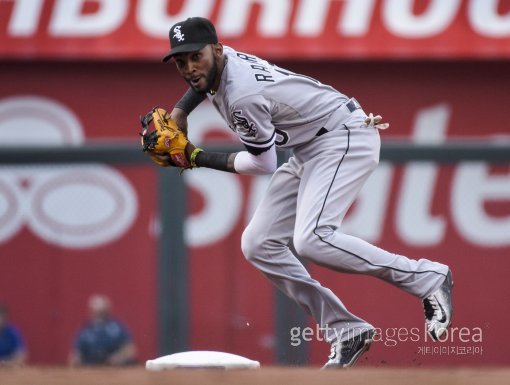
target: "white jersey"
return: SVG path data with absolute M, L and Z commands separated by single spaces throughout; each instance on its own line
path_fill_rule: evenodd
M 215 94 L 207 94 L 210 100 L 233 131 L 237 133 L 241 141 L 249 151 L 256 154 L 266 150 L 274 144 L 279 147 L 295 147 L 308 142 L 314 138 L 327 121 L 330 115 L 349 99 L 348 97 L 329 86 L 323 84 L 312 78 L 285 70 L 257 57 L 236 51 L 225 45 L 224 50 L 226 61 L 219 87 Z
M 341 223 L 359 192 L 379 161 L 380 139 L 377 127 L 365 124 L 367 116 L 354 99 L 349 99 L 334 89 L 310 78 L 284 70 L 256 57 L 241 53 L 225 47 L 225 56 L 227 60 L 217 93 L 208 97 L 248 150 L 239 152 L 234 159 L 234 170 L 252 174 L 265 173 L 277 164 L 273 145 L 293 148 L 293 155 L 275 171 L 264 194 L 242 236 L 241 247 L 246 259 L 267 277 L 292 300 L 313 316 L 334 349 L 326 368 L 350 367 L 370 345 L 375 335 L 374 326 L 350 312 L 334 293 L 312 278 L 298 257 L 335 271 L 370 275 L 383 279 L 422 300 L 425 307 L 428 301 L 440 301 L 441 312 L 426 316 L 427 331 L 433 339 L 438 340 L 441 333 L 445 332 L 451 321 L 451 275 L 448 266 L 425 259 L 414 260 L 384 250 L 358 238 L 343 233 Z M 351 349 L 348 355 L 344 355 L 344 346 L 356 346 L 356 350 Z

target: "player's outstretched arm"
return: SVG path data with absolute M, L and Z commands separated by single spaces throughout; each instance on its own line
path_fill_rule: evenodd
M 260 175 L 273 173 L 276 169 L 277 165 L 277 159 L 275 147 L 273 145 L 271 148 L 257 155 L 252 154 L 247 151 L 243 151 L 235 153 L 199 152 L 194 160 L 197 167 L 203 167 L 215 169 L 217 170 L 250 175 Z
M 274 144 L 265 149 L 256 149 L 247 146 L 247 151 L 232 153 L 209 152 L 195 146 L 190 142 L 179 128 L 176 123 L 165 110 L 159 107 L 155 107 L 148 113 L 141 117 L 142 132 L 140 133 L 142 149 L 154 162 L 163 167 L 173 166 L 185 169 L 203 167 L 229 172 L 252 175 L 260 175 L 273 173 L 277 166 L 277 158 Z M 151 124 L 155 126 L 151 132 Z
M 195 155 L 197 156 L 192 160 L 192 164 L 196 167 L 208 168 L 223 171 L 229 172 L 236 173 L 234 166 L 234 160 L 238 153 L 228 153 L 216 152 L 202 151 Z

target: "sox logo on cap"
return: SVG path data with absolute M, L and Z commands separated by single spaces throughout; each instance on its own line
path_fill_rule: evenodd
M 185 40 L 184 36 L 185 36 L 181 31 L 181 25 L 179 25 L 175 27 L 173 31 L 174 31 L 174 33 L 173 37 L 174 37 L 180 42 L 181 42 Z

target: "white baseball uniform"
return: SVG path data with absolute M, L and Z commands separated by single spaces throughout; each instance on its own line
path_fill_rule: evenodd
M 366 116 L 358 103 L 330 87 L 308 77 L 287 71 L 254 56 L 238 52 L 228 47 L 224 47 L 226 62 L 218 90 L 208 97 L 251 154 L 259 154 L 280 147 L 293 149 L 293 156 L 274 173 L 267 191 L 242 237 L 242 249 L 246 258 L 288 296 L 294 300 L 317 321 L 325 332 L 327 341 L 346 340 L 373 326 L 348 311 L 337 296 L 311 277 L 296 255 L 336 271 L 373 275 L 386 281 L 421 299 L 438 289 L 446 277 L 448 266 L 424 259 L 415 260 L 383 250 L 360 239 L 343 233 L 340 228 L 343 218 L 366 180 L 379 162 L 380 140 L 378 130 L 363 124 Z

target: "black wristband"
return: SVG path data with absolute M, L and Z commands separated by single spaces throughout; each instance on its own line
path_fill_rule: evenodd
M 198 167 L 204 167 L 213 169 L 221 171 L 235 172 L 229 164 L 229 158 L 231 154 L 230 153 L 210 152 L 202 151 L 196 155 L 195 161 Z
M 206 97 L 206 94 L 200 94 L 196 92 L 189 88 L 188 90 L 176 104 L 175 107 L 184 110 L 188 116 Z

